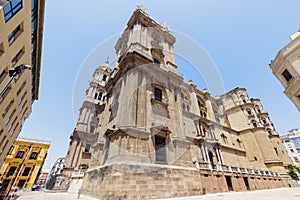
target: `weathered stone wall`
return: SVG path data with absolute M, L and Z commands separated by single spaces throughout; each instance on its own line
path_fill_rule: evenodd
M 92 169 L 85 173 L 83 184 L 83 193 L 88 194 L 100 199 L 111 199 L 115 198 L 124 199 L 149 199 L 173 197 L 191 196 L 204 194 L 208 193 L 225 192 L 229 191 L 228 184 L 226 181 L 226 176 L 230 177 L 233 191 L 245 191 L 247 188 L 243 177 L 247 178 L 249 185 L 249 190 L 267 189 L 283 187 L 283 183 L 279 177 L 243 174 L 212 171 L 206 170 L 201 170 L 199 171 L 194 168 L 188 168 L 158 165 L 136 165 L 116 164 L 114 165 L 104 166 L 96 169 Z

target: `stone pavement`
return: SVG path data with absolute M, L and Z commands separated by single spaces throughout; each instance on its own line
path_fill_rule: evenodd
M 33 191 L 31 192 L 22 192 L 18 193 L 19 197 L 17 200 L 78 200 L 77 197 L 77 193 L 65 193 L 67 192 L 61 193 L 49 193 L 41 191 Z M 94 198 L 92 198 L 85 195 L 80 195 L 80 200 L 97 200 Z
M 265 190 L 248 191 L 240 192 L 231 192 L 223 193 L 209 194 L 200 196 L 190 197 L 177 198 L 173 198 L 163 199 L 166 200 L 237 200 L 235 199 L 242 200 L 300 200 L 300 187 L 296 187 L 294 188 L 284 188 Z
M 250 191 L 242 192 L 233 192 L 223 193 L 209 194 L 200 196 L 192 197 L 173 198 L 163 199 L 166 200 L 223 200 L 237 200 L 235 199 L 246 200 L 300 200 L 300 187 L 295 188 L 285 188 L 265 190 Z M 18 200 L 77 200 L 77 193 L 46 193 L 42 191 L 37 191 L 35 192 L 26 192 L 20 193 Z M 96 198 L 92 198 L 85 195 L 80 195 L 80 200 L 96 200 Z

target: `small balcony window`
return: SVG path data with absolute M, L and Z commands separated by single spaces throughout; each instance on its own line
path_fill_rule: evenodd
M 36 160 L 38 155 L 38 153 L 36 152 L 32 152 L 29 159 L 32 160 Z
M 154 96 L 155 94 L 155 100 L 160 101 L 161 103 L 162 99 L 162 90 L 158 88 L 155 87 L 154 94 L 155 92 Z
M 286 80 L 288 82 L 293 78 L 289 71 L 286 69 L 285 69 L 282 74 L 283 76 Z
M 23 151 L 18 151 L 18 152 L 15 158 L 21 158 L 22 159 L 24 155 L 25 152 Z

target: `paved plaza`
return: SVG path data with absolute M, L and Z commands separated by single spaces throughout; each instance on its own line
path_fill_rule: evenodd
M 77 195 L 77 193 L 51 193 L 40 191 L 35 191 L 33 192 L 23 192 L 19 193 L 20 197 L 16 199 L 18 200 L 78 200 Z M 80 200 L 96 200 L 95 198 L 89 197 L 85 195 L 80 195 Z
M 261 190 L 245 192 L 230 192 L 226 193 L 208 194 L 207 195 L 191 197 L 173 198 L 163 199 L 166 200 L 222 200 L 234 200 L 239 199 L 244 200 L 300 200 L 300 187 L 296 188 L 285 188 L 266 190 Z M 77 193 L 47 193 L 40 191 L 35 192 L 28 192 L 20 193 L 21 196 L 17 200 L 73 200 L 77 199 Z M 92 198 L 85 195 L 80 195 L 80 200 L 96 200 L 96 198 Z

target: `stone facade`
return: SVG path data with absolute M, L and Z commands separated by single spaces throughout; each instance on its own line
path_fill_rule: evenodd
M 284 93 L 295 105 L 300 112 L 300 62 L 299 58 L 300 54 L 300 30 L 299 30 L 290 36 L 291 42 L 282 48 L 277 54 L 274 60 L 270 62 L 270 67 L 273 73 L 283 86 L 285 88 Z
M 269 117 L 258 99 L 249 98 L 245 88 L 236 88 L 219 97 L 212 97 L 206 89 L 200 91 L 190 80 L 187 84 L 178 73 L 174 58 L 173 46 L 176 39 L 165 25 L 160 25 L 149 17 L 145 9 L 138 7 L 127 23 L 127 27 L 115 45 L 117 55 L 113 70 L 107 63 L 98 67 L 95 72 L 91 83 L 86 93 L 86 98 L 81 109 L 78 122 L 71 139 L 64 172 L 71 177 L 73 173 L 84 171 L 83 184 L 83 192 L 99 197 L 106 198 L 113 197 L 133 199 L 148 199 L 164 197 L 186 196 L 217 192 L 262 189 L 280 187 L 289 184 L 294 184 L 287 176 L 286 165 L 291 162 Z

